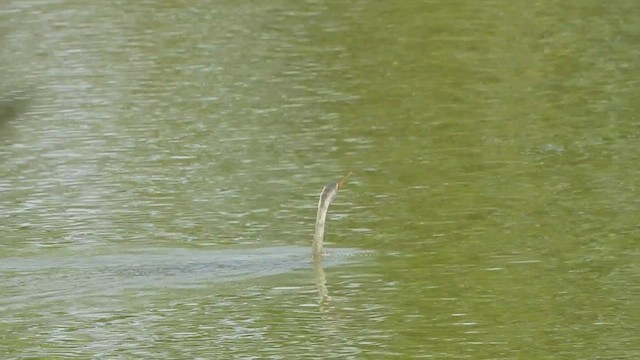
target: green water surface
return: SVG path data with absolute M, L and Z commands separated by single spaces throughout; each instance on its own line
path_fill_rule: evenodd
M 640 4 L 635 1 L 306 1 L 6 1 L 0 5 L 0 294 L 0 359 L 259 359 L 338 358 L 343 359 L 414 358 L 457 359 L 637 359 L 640 355 L 640 118 Z M 315 264 L 309 255 L 318 194 L 324 185 L 351 171 L 355 173 L 330 210 L 327 233 L 328 259 Z

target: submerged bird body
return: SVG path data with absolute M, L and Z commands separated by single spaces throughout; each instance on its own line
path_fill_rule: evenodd
M 339 189 L 345 186 L 348 178 L 352 174 L 349 173 L 337 182 L 328 184 L 324 187 L 320 196 L 315 226 L 315 232 L 312 247 L 312 253 L 314 258 L 318 258 L 324 256 L 323 245 L 326 219 L 327 213 L 330 205 L 337 195 Z

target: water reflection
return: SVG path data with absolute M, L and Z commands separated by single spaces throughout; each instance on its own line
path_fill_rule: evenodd
M 120 333 L 126 334 L 134 329 L 133 334 L 127 336 L 132 345 L 145 343 L 150 337 L 195 342 L 188 351 L 201 354 L 219 351 L 228 352 L 225 346 L 251 339 L 267 344 L 274 352 L 283 349 L 282 337 L 285 330 L 306 333 L 322 328 L 322 334 L 313 342 L 293 338 L 288 345 L 295 347 L 310 346 L 322 351 L 321 345 L 340 337 L 345 327 L 353 327 L 351 318 L 340 316 L 340 307 L 328 307 L 331 300 L 327 289 L 325 266 L 341 272 L 347 264 L 367 261 L 359 256 L 367 253 L 352 249 L 331 249 L 331 256 L 322 261 L 313 261 L 308 247 L 280 247 L 276 248 L 218 251 L 198 249 L 143 249 L 116 254 L 88 256 L 79 255 L 72 258 L 4 258 L 0 265 L 0 291 L 4 295 L 0 301 L 0 311 L 9 327 L 18 327 L 21 321 L 14 316 L 27 312 L 44 316 L 55 313 L 56 323 L 45 326 L 47 331 L 35 329 L 32 338 L 41 337 L 50 343 L 60 345 L 81 340 L 82 336 L 90 334 L 98 348 L 109 354 L 124 350 L 108 340 Z M 360 298 L 358 286 L 345 291 L 342 283 L 342 301 Z M 333 349 L 338 352 L 357 351 L 348 345 Z M 134 346 L 148 356 L 151 349 Z M 376 316 L 363 308 L 362 316 Z M 218 339 L 217 343 L 205 345 L 210 338 Z M 247 349 L 255 349 L 258 344 L 247 344 Z M 313 268 L 313 277 L 303 276 Z M 357 275 L 352 282 L 359 283 Z
M 331 297 L 329 296 L 329 292 L 326 283 L 326 277 L 323 265 L 321 259 L 314 258 L 313 264 L 313 268 L 316 282 L 316 287 L 318 291 L 318 300 L 320 304 L 326 303 L 331 301 Z
M 369 253 L 355 249 L 333 249 L 331 258 L 325 261 L 312 260 L 308 247 L 276 247 L 271 248 L 235 250 L 143 249 L 116 254 L 90 256 L 78 255 L 72 258 L 48 258 L 44 257 L 22 258 L 5 258 L 0 265 L 0 272 L 4 280 L 1 289 L 5 296 L 0 302 L 3 307 L 20 307 L 30 301 L 49 302 L 107 294 L 117 294 L 132 290 L 153 292 L 160 288 L 173 289 L 201 288 L 214 284 L 287 274 L 299 269 L 305 269 L 312 265 L 320 302 L 330 301 L 326 284 L 324 266 L 334 267 L 357 261 L 358 256 Z

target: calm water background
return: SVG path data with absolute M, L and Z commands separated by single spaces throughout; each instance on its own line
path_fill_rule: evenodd
M 640 228 L 638 223 L 640 199 L 640 5 L 635 1 L 319 1 L 8 1 L 0 4 L 0 95 L 0 356 L 4 358 L 388 358 L 596 358 L 637 359 L 640 355 Z M 309 256 L 317 196 L 323 185 L 351 170 L 356 174 L 331 209 L 327 242 L 332 255 L 319 267 Z

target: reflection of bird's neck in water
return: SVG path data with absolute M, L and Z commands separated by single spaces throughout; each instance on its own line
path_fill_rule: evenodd
M 326 277 L 322 262 L 320 258 L 316 258 L 313 263 L 314 267 L 314 271 L 319 298 L 319 303 L 325 303 L 331 301 L 331 297 L 329 296 L 329 292 L 326 283 Z
M 350 172 L 349 174 L 340 179 L 338 182 L 329 184 L 324 187 L 319 199 L 317 216 L 315 226 L 315 231 L 312 246 L 312 251 L 313 257 L 318 258 L 324 256 L 323 246 L 325 226 L 326 218 L 329 207 L 331 203 L 335 198 L 339 189 L 345 186 L 347 179 L 351 174 Z

